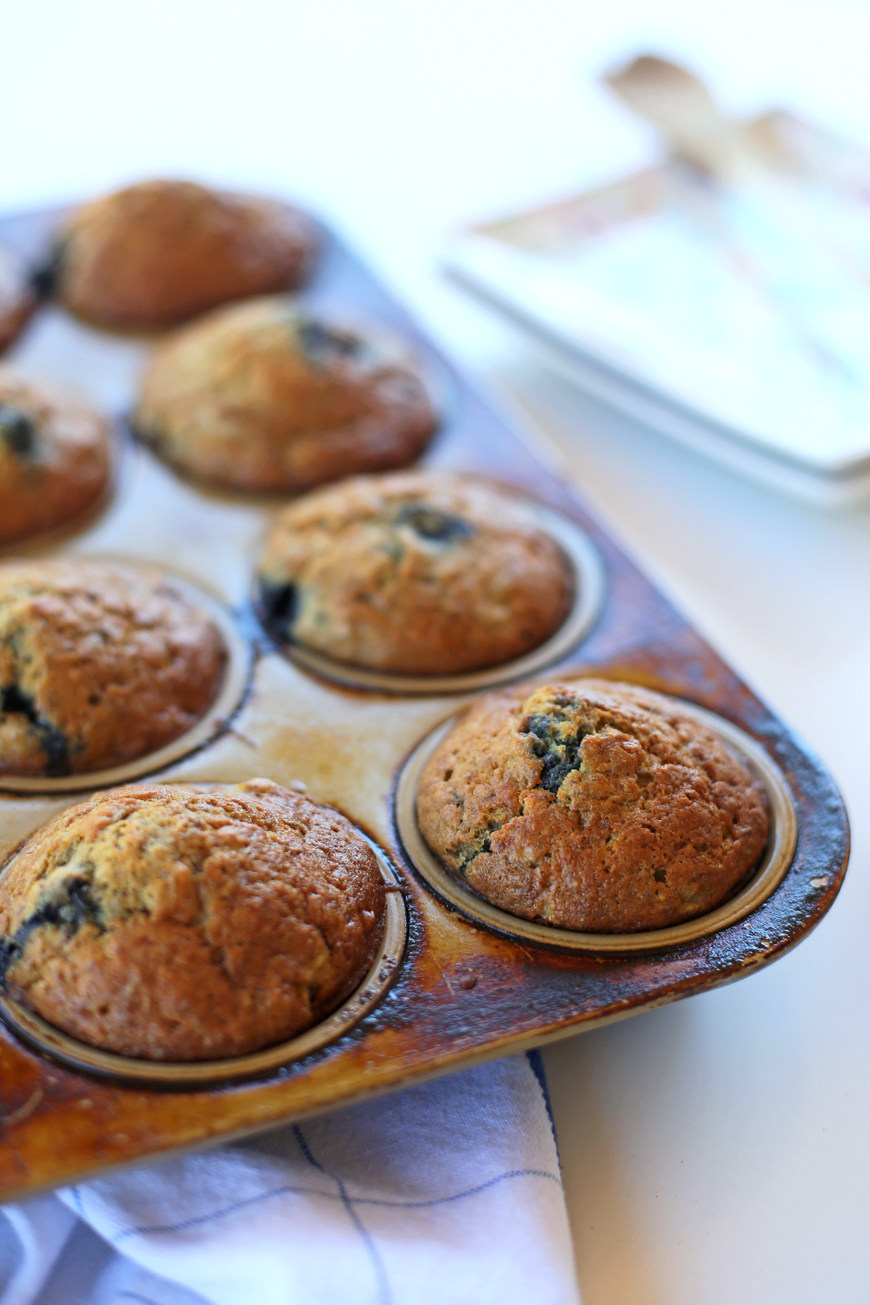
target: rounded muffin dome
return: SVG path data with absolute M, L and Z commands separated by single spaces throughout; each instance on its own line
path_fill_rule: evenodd
M 768 834 L 767 797 L 746 767 L 715 734 L 673 699 L 627 684 L 589 679 L 488 696 L 462 716 L 428 761 L 418 786 L 417 817 L 425 842 L 456 878 L 505 912 L 567 929 L 595 932 L 630 932 L 664 927 L 703 914 L 729 897 L 762 857 Z
M 70 523 L 93 507 L 106 492 L 111 472 L 111 454 L 107 422 L 93 408 L 58 387 L 25 379 L 10 367 L 0 365 L 0 544 Z
M 297 287 L 308 273 L 319 242 L 312 222 L 296 209 L 270 200 L 228 193 L 182 180 L 155 180 L 138 183 L 81 206 L 57 234 L 50 260 L 38 279 L 43 289 L 54 294 L 74 314 L 95 325 L 124 330 L 152 330 L 178 323 L 224 302 Z
M 357 472 L 376 471 L 409 464 L 419 456 L 436 428 L 437 419 L 426 388 L 413 363 L 382 342 L 312 316 L 289 299 L 272 297 L 219 310 L 174 334 L 155 350 L 143 380 L 134 422 L 137 432 L 167 461 L 197 479 L 220 487 L 259 491 L 298 491 Z
M 265 620 L 278 640 L 296 643 L 345 663 L 395 673 L 449 674 L 489 667 L 519 657 L 547 640 L 563 622 L 573 599 L 573 570 L 565 555 L 518 496 L 489 482 L 422 472 L 356 478 L 310 494 L 284 509 L 271 533 L 258 569 L 259 599 Z
M 35 834 L 9 862 L 0 883 L 0 978 L 8 994 L 72 1036 L 105 1050 L 155 1060 L 199 1061 L 244 1054 L 292 1037 L 326 1015 L 357 987 L 372 963 L 384 930 L 385 888 L 372 848 L 344 817 L 266 779 L 211 791 L 172 785 L 131 786 L 108 791 L 62 813 Z
M 228 654 L 222 637 L 208 615 L 167 578 L 152 569 L 89 560 L 9 562 L 0 566 L 0 775 L 59 776 L 91 772 L 122 764 L 157 750 L 187 732 L 209 709 L 221 686 Z

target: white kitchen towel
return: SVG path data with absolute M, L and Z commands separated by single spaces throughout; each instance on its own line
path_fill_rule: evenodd
M 570 1236 L 545 1085 L 537 1057 L 516 1056 L 235 1144 L 113 1175 L 0 1210 L 0 1305 L 322 1305 L 529 1305 L 579 1305 Z

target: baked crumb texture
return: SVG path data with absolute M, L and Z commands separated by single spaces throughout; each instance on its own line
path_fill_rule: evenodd
M 26 268 L 22 260 L 11 251 L 0 247 L 0 355 L 14 342 L 29 319 L 36 306 L 36 297 Z
M 418 790 L 417 815 L 423 838 L 452 874 L 494 905 L 511 914 L 572 930 L 613 933 L 656 929 L 701 915 L 728 899 L 761 859 L 769 826 L 766 795 L 747 769 L 716 735 L 666 697 L 634 686 L 590 679 L 539 688 L 533 694 L 495 693 L 471 708 L 456 724 L 425 767 Z
M 295 643 L 345 663 L 397 673 L 448 674 L 484 668 L 515 659 L 546 641 L 565 620 L 573 598 L 573 569 L 561 550 L 517 496 L 486 482 L 438 474 L 413 472 L 352 479 L 305 496 L 282 512 L 269 538 L 259 569 L 259 602 L 268 626 L 280 642 Z
M 188 181 L 154 180 L 132 185 L 82 206 L 59 232 L 36 282 L 44 294 L 52 294 L 82 320 L 110 329 L 148 331 L 179 323 L 221 303 L 298 286 L 306 277 L 315 259 L 318 241 L 313 223 L 299 211 L 273 201 L 214 190 Z
M 261 779 L 211 793 L 170 785 L 130 786 L 108 791 L 62 813 L 34 835 L 9 862 L 0 882 L 0 969 L 4 991 L 62 1030 L 92 1045 L 126 1055 L 157 1060 L 195 1061 L 241 1055 L 290 1038 L 322 1018 L 355 989 L 372 963 L 384 929 L 385 889 L 372 848 L 345 818 L 297 793 Z
M 138 433 L 160 456 L 193 477 L 213 485 L 252 491 L 298 491 L 354 473 L 385 470 L 406 465 L 420 456 L 437 426 L 437 416 L 416 366 L 396 350 L 354 331 L 313 317 L 288 298 L 270 297 L 221 309 L 179 331 L 156 348 L 145 374 L 133 423 Z
M 206 613 L 157 571 L 91 560 L 7 562 L 0 567 L 0 775 L 59 776 L 96 771 L 125 763 L 157 750 L 191 729 L 213 703 L 222 682 L 227 654 L 222 637 Z
M 107 422 L 94 409 L 59 388 L 25 379 L 9 366 L 0 366 L 0 545 L 70 523 L 94 506 L 106 491 L 110 475 L 110 446 Z

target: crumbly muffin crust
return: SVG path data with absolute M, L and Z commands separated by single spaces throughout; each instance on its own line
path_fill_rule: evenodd
M 573 596 L 573 571 L 566 557 L 517 496 L 493 484 L 449 475 L 414 472 L 353 479 L 309 494 L 283 511 L 270 535 L 259 569 L 259 595 L 266 622 L 279 640 L 295 642 L 346 663 L 398 673 L 447 674 L 483 668 L 516 658 L 545 641 L 565 619 Z
M 271 297 L 219 310 L 180 331 L 156 349 L 145 375 L 134 421 L 137 431 L 165 459 L 198 479 L 219 486 L 257 491 L 298 491 L 350 474 L 407 465 L 420 455 L 435 429 L 437 419 L 425 387 L 411 363 L 359 333 L 318 320 L 287 298 Z
M 385 889 L 372 848 L 344 817 L 266 779 L 220 790 L 200 791 L 172 785 L 130 786 L 105 792 L 61 814 L 33 836 L 11 860 L 0 880 L 0 978 L 6 991 L 60 1029 L 103 1049 L 148 1059 L 192 1061 L 244 1054 L 293 1036 L 322 1018 L 358 985 L 372 963 L 384 929 Z
M 35 293 L 23 262 L 6 249 L 0 247 L 0 355 L 4 352 L 18 336 L 32 314 L 37 302 Z
M 167 579 L 151 569 L 86 560 L 11 562 L 0 566 L 0 774 L 56 776 L 90 772 L 128 762 L 164 746 L 190 729 L 210 706 L 220 687 L 227 658 L 223 639 L 209 617 Z
M 7 366 L 0 366 L 0 544 L 72 522 L 95 505 L 106 491 L 111 472 L 111 455 L 107 422 L 94 409 L 59 388 L 27 380 Z
M 224 302 L 297 287 L 305 278 L 316 254 L 317 236 L 312 222 L 299 211 L 273 201 L 218 191 L 188 181 L 154 180 L 133 185 L 88 203 L 77 211 L 57 235 L 53 251 L 40 279 L 43 290 L 54 293 L 72 313 L 90 323 L 119 330 L 154 330 L 180 322 Z
M 511 914 L 570 929 L 597 932 L 627 932 L 658 928 L 701 915 L 726 899 L 760 860 L 768 834 L 767 799 L 751 774 L 717 736 L 665 696 L 621 683 L 590 679 L 486 697 L 459 720 L 425 767 L 418 789 L 417 816 L 424 839 L 449 870 L 481 896 Z

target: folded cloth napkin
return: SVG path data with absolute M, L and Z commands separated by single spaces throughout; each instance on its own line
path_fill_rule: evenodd
M 358 1305 L 529 1305 L 579 1305 L 557 1153 L 540 1060 L 534 1055 L 509 1058 L 225 1147 L 141 1167 L 0 1209 L 0 1305 Z

